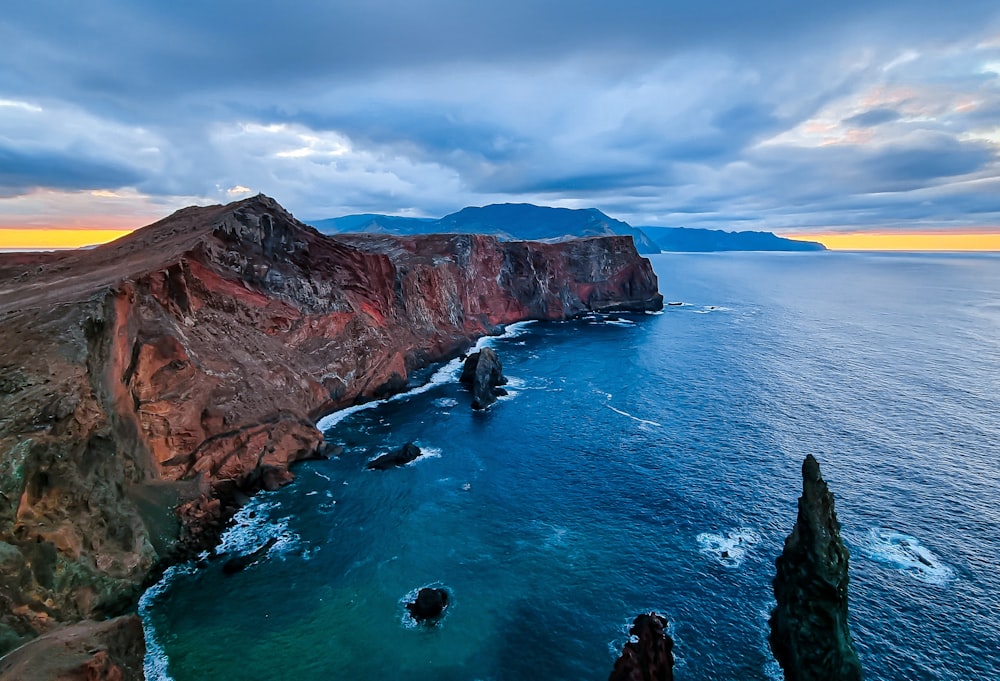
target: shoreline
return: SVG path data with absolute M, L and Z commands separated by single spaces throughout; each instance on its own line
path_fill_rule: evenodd
M 262 537 L 263 524 L 250 528 L 239 523 L 241 514 L 255 513 L 261 502 L 261 490 L 252 496 L 226 524 L 215 547 L 205 550 L 197 557 L 170 564 L 161 571 L 158 578 L 145 589 L 139 599 L 136 611 L 141 620 L 146 649 L 144 661 L 144 672 L 146 681 L 173 681 L 173 677 L 168 673 L 169 659 L 156 635 L 155 626 L 151 620 L 150 609 L 155 606 L 155 600 L 168 590 L 172 579 L 180 575 L 191 574 L 201 569 L 199 562 L 218 559 L 233 552 L 218 553 L 217 549 L 226 544 L 227 537 L 232 531 L 248 532 L 255 538 L 254 545 L 259 545 L 271 537 L 271 533 Z M 544 320 L 530 319 L 504 325 L 502 332 L 480 336 L 467 350 L 456 357 L 443 362 L 429 376 L 425 382 L 387 397 L 339 409 L 317 420 L 316 427 L 323 433 L 358 412 L 379 407 L 390 402 L 406 400 L 429 391 L 438 386 L 458 382 L 463 360 L 468 354 L 492 345 L 494 341 L 514 339 L 530 332 L 529 326 Z M 323 456 L 299 461 L 296 465 L 312 460 L 322 460 Z M 243 549 L 252 550 L 249 546 Z

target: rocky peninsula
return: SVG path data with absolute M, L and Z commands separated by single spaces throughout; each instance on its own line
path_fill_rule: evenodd
M 503 325 L 527 319 L 556 320 L 600 310 L 656 311 L 663 305 L 649 261 L 639 256 L 630 237 L 599 237 L 554 243 L 502 242 L 488 235 L 323 235 L 298 221 L 269 197 L 259 196 L 228 205 L 187 208 L 113 243 L 90 250 L 0 256 L 0 654 L 70 622 L 100 621 L 132 612 L 145 584 L 164 566 L 213 545 L 229 516 L 255 491 L 289 482 L 293 462 L 323 454 L 325 445 L 314 421 L 335 409 L 405 390 L 412 371 L 460 355 L 479 337 L 499 331 Z M 100 650 L 130 650 L 116 643 Z

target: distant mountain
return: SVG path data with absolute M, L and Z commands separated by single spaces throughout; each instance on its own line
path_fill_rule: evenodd
M 312 225 L 320 231 L 326 233 L 384 233 L 397 234 L 428 233 L 422 227 L 428 224 L 437 222 L 432 218 L 415 218 L 374 214 L 355 214 L 340 217 L 324 219 L 313 221 Z
M 455 233 L 473 233 L 492 234 L 506 240 L 548 240 L 570 237 L 628 235 L 633 237 L 638 251 L 644 254 L 661 252 L 647 235 L 627 223 L 612 218 L 597 209 L 571 209 L 544 207 L 531 204 L 494 204 L 482 207 L 468 207 L 437 220 L 370 214 L 353 215 L 313 221 L 312 225 L 324 233 L 353 232 L 374 232 L 396 234 Z
M 441 219 L 437 223 L 447 232 L 463 232 L 496 234 L 514 239 L 527 240 L 536 240 L 587 236 L 632 235 L 639 253 L 656 253 L 660 250 L 647 235 L 627 223 L 610 217 L 597 209 L 574 209 L 543 207 L 531 204 L 494 204 L 483 207 L 468 207 Z
M 769 232 L 730 232 L 719 230 L 646 226 L 636 228 L 627 223 L 610 217 L 597 209 L 571 209 L 507 203 L 465 208 L 439 219 L 402 217 L 376 214 L 360 214 L 312 221 L 312 225 L 324 233 L 381 233 L 392 234 L 471 233 L 491 234 L 505 240 L 550 240 L 574 237 L 620 235 L 631 235 L 640 254 L 649 254 L 663 251 L 684 252 L 728 251 L 809 251 L 826 250 L 821 243 L 786 239 Z
M 678 252 L 751 251 L 821 251 L 826 249 L 823 244 L 816 242 L 796 240 L 780 237 L 770 232 L 749 231 L 737 232 L 693 228 L 644 226 L 639 228 L 650 237 L 663 251 Z

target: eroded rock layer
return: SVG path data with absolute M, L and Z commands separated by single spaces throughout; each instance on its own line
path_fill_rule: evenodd
M 655 275 L 627 237 L 592 238 L 555 244 L 497 241 L 494 237 L 459 235 L 326 237 L 299 222 L 268 197 L 260 196 L 226 206 L 184 209 L 125 238 L 93 250 L 0 257 L 0 652 L 58 623 L 117 615 L 133 607 L 145 580 L 162 561 L 213 544 L 221 525 L 250 492 L 288 482 L 292 462 L 316 454 L 323 442 L 314 420 L 328 411 L 404 389 L 411 370 L 462 353 L 475 338 L 523 319 L 560 319 L 595 309 L 655 310 L 662 306 Z
M 776 605 L 770 616 L 770 645 L 787 681 L 860 681 L 863 677 L 862 668 L 853 646 L 848 623 L 848 573 L 849 551 L 840 536 L 840 526 L 834 510 L 834 499 L 821 475 L 818 461 L 809 454 L 802 465 L 803 491 L 798 503 L 798 517 L 792 532 L 786 540 L 783 551 L 776 561 L 777 573 L 773 583 Z

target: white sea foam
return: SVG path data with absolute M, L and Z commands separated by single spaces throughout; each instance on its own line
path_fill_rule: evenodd
M 906 534 L 883 528 L 872 528 L 868 533 L 861 547 L 863 553 L 873 560 L 897 569 L 913 578 L 928 584 L 942 586 L 954 579 L 954 570 L 935 555 L 916 538 Z
M 659 427 L 663 425 L 657 422 L 645 419 L 640 418 L 629 413 L 616 408 L 608 404 L 604 406 L 621 415 L 625 416 L 643 424 Z
M 317 422 L 316 427 L 321 431 L 328 430 L 349 416 L 360 411 L 371 409 L 388 402 L 408 399 L 412 396 L 426 392 L 440 385 L 458 381 L 464 361 L 462 358 L 455 358 L 442 366 L 429 378 L 427 382 L 406 392 L 396 394 L 388 398 L 351 406 L 345 408 L 323 417 Z M 495 336 L 485 336 L 479 339 L 470 352 L 478 351 L 485 347 L 493 347 L 496 341 L 514 338 L 526 332 L 526 328 L 536 320 L 528 320 L 507 325 L 503 333 Z
M 414 465 L 421 461 L 434 458 L 441 458 L 442 454 L 442 450 L 437 448 L 429 447 L 421 447 L 421 455 L 405 465 L 410 466 Z
M 646 315 L 657 316 L 664 314 L 663 310 L 654 311 L 650 311 L 648 310 L 644 312 Z
M 169 661 L 166 653 L 159 639 L 151 619 L 150 612 L 157 598 L 167 591 L 173 580 L 180 575 L 190 574 L 196 571 L 196 566 L 192 563 L 172 566 L 166 570 L 160 580 L 145 591 L 138 602 L 138 613 L 141 618 L 144 634 L 146 649 L 143 665 L 144 677 L 147 681 L 173 681 L 169 673 Z
M 716 560 L 725 567 L 734 569 L 740 567 L 750 548 L 760 541 L 760 536 L 752 529 L 743 527 L 730 531 L 726 534 L 702 533 L 696 536 L 700 547 L 700 551 Z
M 626 327 L 635 326 L 635 322 L 631 320 L 620 318 L 611 318 L 594 315 L 590 315 L 584 317 L 589 325 L 609 325 Z
M 268 550 L 267 557 L 282 556 L 301 547 L 301 539 L 288 525 L 288 518 L 272 519 L 269 513 L 280 508 L 279 501 L 258 496 L 238 511 L 235 515 L 231 524 L 223 534 L 216 550 L 216 554 L 232 553 L 246 555 L 256 550 L 273 538 L 277 542 Z
M 450 408 L 458 405 L 457 399 L 445 397 L 436 399 L 433 402 L 434 405 L 440 408 Z

